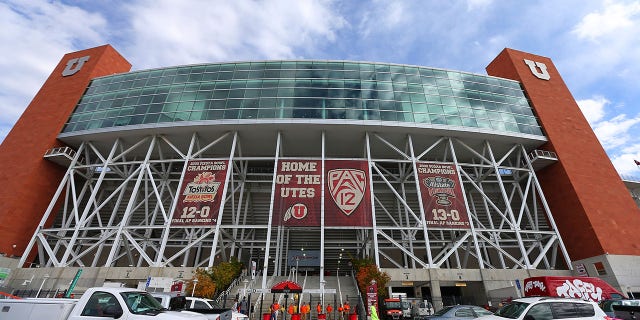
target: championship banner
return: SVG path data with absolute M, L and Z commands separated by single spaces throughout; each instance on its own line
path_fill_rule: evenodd
M 368 170 L 368 162 L 360 160 L 325 160 L 325 178 L 326 182 L 325 195 L 325 217 L 324 221 L 326 226 L 372 226 L 371 207 L 371 201 Z
M 227 172 L 228 160 L 192 160 L 187 163 L 187 168 L 183 177 L 182 186 L 178 198 L 178 202 L 172 217 L 171 224 L 175 226 L 212 226 L 217 224 L 218 214 L 220 207 L 222 193 Z
M 321 198 L 321 160 L 279 160 L 277 170 L 274 203 L 274 217 L 278 219 L 277 225 L 292 226 L 320 226 Z
M 463 229 L 469 229 L 470 226 L 457 171 L 453 164 L 447 164 L 428 162 L 417 162 L 417 169 L 420 188 L 425 213 L 426 223 L 429 227 Z

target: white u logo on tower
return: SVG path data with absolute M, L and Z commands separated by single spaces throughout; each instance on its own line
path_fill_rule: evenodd
M 550 76 L 547 70 L 547 68 L 545 64 L 540 62 L 535 62 L 531 60 L 525 59 L 524 58 L 525 65 L 526 63 L 529 67 L 531 71 L 537 78 L 545 80 L 549 80 Z
M 65 68 L 62 72 L 62 76 L 70 76 L 78 72 L 82 67 L 85 62 L 89 60 L 90 56 L 83 56 L 83 57 L 71 59 L 67 62 L 67 64 Z

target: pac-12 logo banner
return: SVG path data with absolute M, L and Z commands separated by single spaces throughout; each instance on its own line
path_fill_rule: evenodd
M 284 159 L 279 161 L 276 176 L 276 181 L 274 203 L 274 215 L 278 220 L 278 225 L 293 226 L 320 226 L 320 214 L 321 208 L 320 204 L 321 186 L 321 160 L 292 160 Z
M 325 168 L 326 190 L 329 194 L 325 194 L 325 225 L 330 226 L 372 226 L 371 213 L 371 206 L 368 171 L 368 165 L 367 161 L 354 160 L 325 160 Z
M 447 164 L 427 162 L 417 162 L 417 169 L 420 188 L 425 214 L 426 222 L 429 227 L 466 229 L 470 228 L 468 217 L 456 168 L 453 164 Z
M 220 207 L 223 185 L 226 180 L 228 160 L 192 160 L 187 163 L 187 168 L 183 177 L 182 186 L 178 196 L 178 202 L 175 210 L 172 216 L 171 224 L 175 226 L 208 226 L 217 224 L 218 214 Z

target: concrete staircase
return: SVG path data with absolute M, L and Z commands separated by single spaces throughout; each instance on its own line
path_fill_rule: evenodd
M 317 319 L 316 305 L 322 301 L 320 281 L 320 276 L 307 276 L 299 274 L 297 280 L 293 277 L 268 277 L 265 291 L 262 287 L 262 276 L 258 276 L 252 280 L 249 275 L 239 281 L 236 285 L 230 288 L 229 295 L 225 297 L 219 303 L 229 307 L 233 305 L 233 302 L 236 297 L 242 298 L 245 292 L 251 303 L 254 311 L 250 316 L 253 319 L 262 320 L 262 314 L 269 313 L 269 308 L 275 300 L 283 307 L 286 305 L 308 302 L 311 308 L 311 319 Z M 340 319 L 337 313 L 338 306 L 348 301 L 351 307 L 352 313 L 357 311 L 361 315 L 364 309 L 360 310 L 362 304 L 355 279 L 349 274 L 344 274 L 339 276 L 325 276 L 325 289 L 323 311 L 324 312 L 326 305 L 330 303 L 333 307 L 335 313 L 331 319 Z M 286 299 L 284 293 L 272 293 L 268 292 L 273 285 L 286 280 L 297 282 L 303 288 L 303 292 L 298 295 L 298 300 L 295 300 L 295 294 L 288 294 Z M 286 320 L 279 317 L 278 319 Z

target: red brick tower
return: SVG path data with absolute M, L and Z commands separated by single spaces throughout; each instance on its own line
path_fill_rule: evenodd
M 13 256 L 21 255 L 39 223 L 65 171 L 63 168 L 42 158 L 46 151 L 51 148 L 64 145 L 56 139 L 92 78 L 129 71 L 132 65 L 108 44 L 99 47 L 66 54 L 61 60 L 0 146 L 0 235 L 0 252 Z
M 579 260 L 606 255 L 617 255 L 640 256 L 640 212 L 593 131 L 551 60 L 548 58 L 510 49 L 504 49 L 487 67 L 487 74 L 520 81 L 544 129 L 549 141 L 542 149 L 555 151 L 560 161 L 537 172 L 537 174 L 557 225 L 572 260 Z

